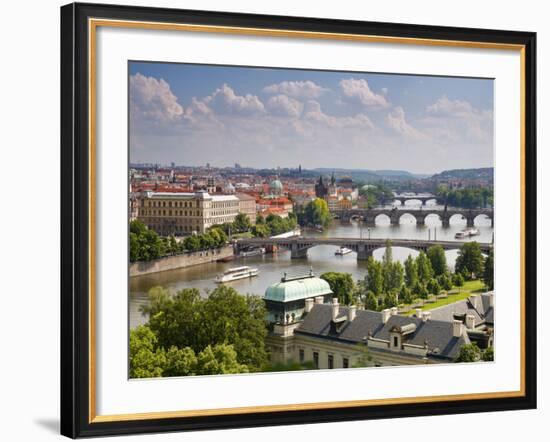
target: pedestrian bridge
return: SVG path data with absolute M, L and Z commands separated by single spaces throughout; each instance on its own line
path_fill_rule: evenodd
M 388 199 L 388 203 L 389 202 L 399 201 L 403 206 L 408 201 L 420 201 L 423 206 L 429 201 L 439 202 L 439 201 L 436 195 L 430 194 L 407 195 L 405 194 L 398 194 Z
M 494 212 L 493 208 L 473 209 L 449 208 L 445 207 L 444 209 L 429 208 L 419 209 L 406 208 L 401 210 L 396 208 L 389 209 L 383 208 L 361 209 L 343 209 L 331 211 L 331 213 L 335 218 L 339 218 L 344 223 L 348 223 L 353 219 L 358 219 L 363 220 L 366 226 L 375 226 L 377 218 L 382 215 L 387 216 L 390 220 L 390 225 L 398 225 L 402 216 L 406 214 L 412 215 L 416 220 L 417 225 L 424 225 L 427 217 L 431 215 L 437 216 L 442 223 L 442 227 L 449 227 L 451 218 L 455 216 L 459 216 L 466 219 L 467 223 L 467 227 L 474 227 L 476 218 L 481 217 L 489 218 L 493 227 L 494 223 Z
M 330 245 L 349 248 L 357 253 L 357 260 L 365 260 L 372 255 L 374 251 L 381 248 L 385 248 L 387 240 L 383 239 L 336 238 L 312 237 L 297 236 L 290 238 L 245 238 L 235 240 L 234 245 L 235 252 L 238 253 L 243 249 L 250 247 L 258 247 L 273 248 L 273 246 L 285 248 L 291 250 L 291 258 L 303 258 L 307 257 L 307 250 L 318 245 Z M 445 250 L 459 249 L 465 242 L 453 241 L 422 240 L 404 239 L 391 239 L 392 247 L 402 247 L 426 252 L 428 248 L 435 245 L 439 245 Z M 493 247 L 493 243 L 479 243 L 482 253 L 487 254 Z

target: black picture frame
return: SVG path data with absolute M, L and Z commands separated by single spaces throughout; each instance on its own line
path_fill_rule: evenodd
M 536 238 L 536 33 L 523 32 L 324 19 L 156 8 L 74 3 L 61 7 L 61 391 L 61 434 L 72 438 L 108 435 L 277 425 L 448 414 L 536 408 Z M 520 45 L 524 47 L 524 171 L 524 282 L 525 299 L 524 336 L 524 396 L 502 397 L 420 403 L 326 408 L 314 410 L 275 411 L 211 416 L 158 418 L 96 422 L 90 419 L 90 292 L 90 246 L 87 234 L 90 223 L 89 153 L 87 148 L 89 136 L 88 18 L 98 18 L 168 23 L 180 23 L 262 29 L 274 29 L 323 33 L 335 33 L 452 41 Z

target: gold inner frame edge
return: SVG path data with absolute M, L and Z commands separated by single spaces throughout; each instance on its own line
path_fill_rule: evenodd
M 89 274 L 89 402 L 88 422 L 92 423 L 175 418 L 289 411 L 319 410 L 323 409 L 408 404 L 433 402 L 509 398 L 525 396 L 525 192 L 525 131 L 526 127 L 525 114 L 526 100 L 525 79 L 525 45 L 500 43 L 384 36 L 338 33 L 330 33 L 257 28 L 152 22 L 88 18 L 88 41 L 89 131 Z M 96 325 L 95 298 L 96 292 L 95 281 L 96 267 L 95 218 L 96 196 L 96 157 L 96 31 L 99 26 L 106 27 L 180 31 L 260 36 L 334 40 L 379 43 L 505 50 L 518 51 L 520 55 L 520 193 L 521 222 L 520 233 L 520 389 L 516 391 L 495 392 L 361 400 L 238 407 L 230 408 L 169 411 L 103 415 L 96 415 Z

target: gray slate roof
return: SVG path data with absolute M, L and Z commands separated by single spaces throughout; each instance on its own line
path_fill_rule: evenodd
M 328 304 L 315 304 L 312 309 L 305 317 L 302 323 L 293 333 L 298 334 L 303 334 L 350 343 L 357 343 L 364 342 L 369 333 L 376 339 L 390 340 L 390 330 L 394 327 L 400 327 L 410 324 L 415 324 L 416 328 L 413 333 L 407 334 L 405 338 L 406 343 L 422 346 L 427 343 L 430 356 L 448 359 L 453 359 L 457 356 L 461 346 L 471 342 L 465 332 L 461 337 L 453 337 L 453 322 L 431 319 L 425 322 L 418 318 L 398 315 L 392 315 L 384 325 L 382 321 L 382 313 L 368 310 L 358 310 L 355 319 L 351 322 L 347 320 L 348 308 L 341 306 L 339 310 L 339 317 L 346 317 L 346 322 L 336 328 L 332 324 L 332 306 Z
M 454 314 L 461 315 L 470 314 L 474 316 L 474 321 L 476 326 L 483 324 L 493 325 L 494 308 L 489 305 L 490 302 L 489 295 L 485 294 L 480 295 L 481 301 L 481 307 L 479 310 L 475 309 L 469 298 L 431 310 L 431 319 L 446 321 L 452 322 Z

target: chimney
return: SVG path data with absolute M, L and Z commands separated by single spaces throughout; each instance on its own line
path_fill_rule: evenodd
M 474 308 L 479 312 L 482 310 L 482 304 L 480 295 L 475 294 L 470 296 L 470 301 Z
M 356 315 L 357 307 L 354 305 L 352 305 L 348 307 L 348 321 L 352 322 L 355 319 Z
M 338 316 L 339 311 L 339 307 L 338 298 L 333 298 L 332 301 L 332 320 L 335 320 Z
M 314 303 L 314 299 L 312 298 L 307 298 L 305 301 L 305 312 L 308 313 L 312 310 Z
M 390 309 L 385 309 L 381 311 L 382 315 L 382 320 L 383 324 L 386 324 L 391 315 Z
M 431 316 L 431 312 L 429 311 L 425 311 L 423 312 L 422 313 L 422 320 L 423 322 L 427 322 L 430 318 Z
M 475 319 L 474 315 L 468 314 L 466 316 L 466 328 L 470 330 L 474 329 L 475 327 Z
M 462 321 L 458 320 L 453 320 L 453 337 L 461 337 L 463 333 L 463 325 Z
M 390 310 L 391 315 L 394 316 L 392 315 L 397 315 L 398 311 L 398 308 L 396 307 L 392 307 Z
M 320 295 L 322 296 L 319 296 L 315 297 L 315 304 L 323 304 L 324 300 L 324 296 Z
M 422 309 L 418 308 L 416 309 L 415 310 L 416 314 L 415 312 L 416 317 L 420 319 L 422 315 Z
M 494 307 L 494 292 L 490 291 L 492 292 L 488 292 L 489 301 L 489 305 L 490 307 Z

